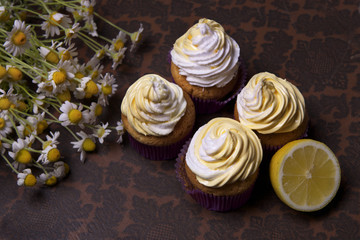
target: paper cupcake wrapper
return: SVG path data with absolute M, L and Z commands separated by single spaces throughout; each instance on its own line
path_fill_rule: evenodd
M 185 137 L 181 140 L 175 143 L 170 145 L 160 146 L 153 146 L 144 144 L 138 141 L 129 134 L 127 134 L 131 146 L 139 153 L 146 158 L 152 160 L 164 160 L 175 159 L 180 151 L 185 142 L 192 136 L 192 131 L 190 131 L 190 133 Z
M 203 207 L 209 210 L 213 211 L 224 212 L 233 210 L 238 208 L 244 205 L 249 199 L 253 189 L 254 183 L 250 188 L 244 192 L 240 194 L 227 196 L 217 196 L 212 194 L 206 193 L 198 189 L 194 188 L 187 176 L 185 168 L 185 157 L 190 141 L 189 139 L 185 144 L 181 150 L 176 161 L 175 167 L 176 169 L 176 176 L 185 192 L 191 196 L 195 201 Z
M 226 97 L 222 100 L 207 100 L 194 97 L 191 96 L 192 99 L 194 103 L 196 111 L 196 113 L 201 114 L 207 114 L 214 113 L 219 111 L 223 108 L 231 101 L 237 97 L 237 96 L 245 85 L 246 82 L 247 72 L 244 60 L 240 57 L 239 56 L 239 61 L 240 63 L 238 71 L 238 76 L 237 83 L 234 88 L 232 92 L 228 94 L 228 97 Z M 170 65 L 171 61 L 171 55 L 169 50 L 168 58 L 168 62 Z M 173 78 L 172 81 L 174 82 Z

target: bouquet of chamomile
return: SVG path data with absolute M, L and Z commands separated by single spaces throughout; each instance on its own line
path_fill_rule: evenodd
M 115 78 L 112 74 L 103 72 L 104 67 L 101 63 L 102 58 L 111 58 L 113 70 L 123 61 L 127 48 L 127 38 L 131 45 L 129 51 L 136 49 L 142 37 L 143 28 L 141 24 L 138 31 L 130 33 L 112 23 L 94 11 L 95 0 L 74 0 L 70 1 L 60 0 L 0 0 L 0 156 L 17 176 L 17 185 L 22 186 L 44 185 L 52 186 L 67 175 L 69 171 L 69 165 L 63 161 L 62 154 L 59 148 L 59 137 L 62 131 L 68 131 L 73 139 L 71 143 L 75 151 L 80 152 L 80 161 L 85 162 L 86 153 L 94 151 L 97 143 L 102 144 L 104 140 L 112 131 L 118 134 L 118 142 L 122 142 L 123 127 L 122 122 L 117 122 L 116 126 L 111 126 L 107 123 L 99 122 L 98 118 L 109 103 L 108 99 L 116 92 L 118 86 Z M 115 28 L 118 33 L 114 39 L 108 39 L 97 32 L 96 20 L 105 22 Z M 78 58 L 77 44 L 84 44 L 93 51 L 93 57 L 87 62 L 81 62 Z M 51 131 L 49 127 L 54 124 L 60 125 L 59 131 Z

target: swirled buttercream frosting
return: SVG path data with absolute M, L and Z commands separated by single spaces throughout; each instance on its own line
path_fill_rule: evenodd
M 186 76 L 186 80 L 192 85 L 203 87 L 222 87 L 231 81 L 237 72 L 239 65 L 238 59 L 240 54 L 240 49 L 236 41 L 226 34 L 222 26 L 215 21 L 203 18 L 199 20 L 199 22 L 190 28 L 184 35 L 177 39 L 171 52 L 172 61 L 179 69 L 180 75 Z
M 199 128 L 191 140 L 186 156 L 186 164 L 195 175 L 198 181 L 205 186 L 217 188 L 221 187 L 239 180 L 244 180 L 256 172 L 262 160 L 263 154 L 261 144 L 259 139 L 253 131 L 235 120 L 228 118 L 214 118 L 206 124 Z
M 255 75 L 250 79 L 248 83 L 237 96 L 237 109 L 240 122 L 250 128 L 257 131 L 262 134 L 280 133 L 289 132 L 297 128 L 303 122 L 305 115 L 305 102 L 303 97 L 297 87 L 287 81 L 267 72 L 263 72 Z
M 121 113 L 126 116 L 129 123 L 136 131 L 144 135 L 163 136 L 170 134 L 177 123 L 185 113 L 187 104 L 181 88 L 175 84 L 169 82 L 160 76 L 155 74 L 148 74 L 140 78 L 128 88 L 121 105 Z

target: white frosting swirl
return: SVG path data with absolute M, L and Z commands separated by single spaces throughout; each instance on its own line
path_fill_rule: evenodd
M 187 104 L 183 94 L 183 90 L 175 84 L 169 82 L 158 75 L 154 74 L 148 74 L 140 78 L 128 88 L 121 105 L 121 111 L 126 117 L 132 127 L 138 132 L 144 135 L 163 136 L 170 134 L 177 123 L 185 113 Z
M 248 127 L 257 131 L 260 133 L 265 134 L 289 132 L 295 129 L 303 122 L 305 115 L 305 102 L 303 97 L 299 90 L 292 84 L 284 79 L 279 78 L 273 74 L 267 72 L 263 72 L 255 75 L 251 78 L 247 84 L 238 95 L 237 100 L 237 109 L 240 122 Z
M 172 61 L 179 69 L 180 75 L 186 76 L 186 80 L 192 85 L 203 87 L 222 87 L 231 81 L 237 72 L 239 64 L 238 60 L 240 53 L 240 49 L 236 41 L 226 34 L 222 26 L 215 21 L 203 18 L 199 20 L 199 22 L 189 29 L 184 35 L 177 39 L 171 52 Z
M 239 180 L 244 180 L 256 172 L 262 160 L 263 153 L 260 141 L 254 132 L 237 121 L 229 118 L 214 118 L 206 124 L 198 129 L 191 141 L 186 156 L 186 164 L 195 175 L 198 181 L 205 186 L 217 188 L 221 187 Z

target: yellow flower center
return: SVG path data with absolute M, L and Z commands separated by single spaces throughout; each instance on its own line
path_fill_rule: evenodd
M 18 104 L 17 109 L 21 111 L 26 111 L 28 106 L 24 101 L 19 101 L 17 102 Z
M 120 39 L 118 39 L 114 44 L 114 48 L 117 52 L 118 51 L 124 47 L 124 42 Z
M 78 73 L 75 73 L 75 77 L 79 79 L 83 78 L 84 77 L 86 76 L 80 72 L 76 72 Z
M 46 86 L 43 88 L 49 92 L 52 92 L 53 90 L 53 86 L 51 85 L 47 85 L 49 86 Z
M 1 98 L 0 101 L 0 110 L 8 110 L 10 108 L 11 104 L 10 100 L 7 98 Z
M 90 14 L 88 15 L 92 15 L 94 11 L 93 6 L 89 6 L 87 9 L 87 12 Z
M 53 148 L 48 152 L 47 157 L 50 162 L 55 162 L 59 160 L 61 156 L 60 153 L 60 152 L 57 148 Z
M 104 95 L 110 95 L 112 92 L 112 86 L 108 85 L 104 85 L 103 87 L 102 85 L 102 91 Z
M 96 146 L 94 142 L 94 141 L 89 138 L 87 138 L 83 141 L 82 148 L 85 150 L 83 151 L 89 152 L 94 151 Z
M 83 16 L 78 13 L 80 12 L 76 11 L 73 11 L 72 13 L 75 20 L 78 21 L 82 20 Z
M 71 99 L 71 95 L 69 90 L 68 89 L 63 92 L 58 94 L 57 97 L 61 102 L 69 101 L 69 103 Z
M 10 14 L 6 9 L 0 16 L 0 21 L 5 22 L 10 19 Z
M 73 37 L 74 33 L 75 32 L 71 29 L 66 29 L 65 32 L 66 38 L 70 39 L 71 38 Z
M 23 131 L 24 136 L 29 136 L 33 130 L 33 127 L 29 125 L 26 125 L 24 129 L 24 133 Z
M 52 21 L 48 22 L 52 25 L 55 25 L 56 27 L 56 25 L 61 23 L 62 19 L 62 17 L 59 19 L 57 21 L 54 17 L 57 13 L 58 12 L 53 12 L 50 16 L 50 20 Z
M 58 63 L 60 59 L 59 58 L 58 54 L 52 51 L 50 51 L 45 57 L 46 60 L 51 63 L 56 64 Z
M 5 127 L 6 123 L 6 121 L 2 118 L 0 118 L 0 129 L 3 129 Z
M 85 98 L 90 98 L 92 96 L 97 94 L 98 92 L 98 88 L 95 82 L 91 80 L 86 83 L 85 92 Z
M 99 75 L 99 71 L 97 70 L 93 71 L 93 72 L 91 76 L 92 79 L 96 79 Z
M 66 50 L 62 52 L 61 51 L 60 55 L 63 61 L 64 60 L 65 62 L 65 60 L 69 60 L 73 58 L 72 57 L 69 51 Z
M 5 77 L 7 72 L 5 67 L 1 66 L 0 67 L 0 79 L 1 79 Z
M 105 134 L 105 129 L 102 127 L 97 130 L 98 137 L 102 138 L 101 137 Z
M 69 173 L 70 169 L 69 165 L 66 163 L 64 163 L 65 172 L 65 176 L 66 175 Z
M 105 50 L 104 49 L 100 49 L 97 53 L 97 57 L 98 59 L 102 59 L 103 58 L 105 54 Z
M 76 109 L 73 109 L 69 111 L 68 115 L 70 122 L 75 124 L 79 123 L 82 119 L 82 115 L 81 111 L 80 111 Z
M 20 163 L 26 164 L 30 163 L 32 159 L 31 155 L 29 151 L 25 149 L 21 149 L 16 155 L 15 160 Z
M 49 186 L 52 186 L 56 184 L 57 182 L 57 180 L 55 176 L 51 176 L 50 178 L 45 181 L 45 184 Z
M 24 185 L 26 186 L 30 186 L 30 187 L 35 185 L 37 181 L 35 176 L 33 174 L 29 174 L 25 177 L 24 181 Z
M 17 31 L 12 37 L 12 41 L 15 45 L 20 46 L 18 45 L 23 45 L 27 42 L 27 38 L 25 34 L 21 31 Z
M 18 68 L 14 67 L 10 67 L 7 72 L 9 76 L 12 79 L 10 80 L 17 81 L 18 81 L 22 79 L 23 75 L 22 73 Z
M 62 71 L 56 71 L 53 75 L 53 79 L 56 85 L 58 85 L 64 83 L 66 79 L 66 74 Z
M 48 127 L 48 123 L 44 120 L 42 120 L 38 122 L 37 125 L 37 133 L 39 134 L 43 133 L 44 130 Z
M 94 111 L 96 117 L 97 115 L 97 117 L 100 116 L 102 114 L 103 108 L 100 104 L 97 104 Z

